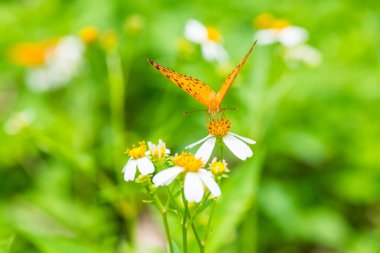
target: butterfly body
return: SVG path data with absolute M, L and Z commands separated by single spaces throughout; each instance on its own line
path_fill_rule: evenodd
M 165 76 L 176 85 L 198 101 L 205 106 L 206 106 L 209 114 L 214 115 L 218 114 L 221 110 L 220 107 L 223 100 L 231 85 L 253 49 L 256 44 L 256 41 L 239 64 L 229 75 L 222 85 L 220 89 L 217 93 L 213 90 L 207 85 L 197 79 L 193 77 L 178 73 L 172 70 L 166 68 L 157 63 L 152 60 L 148 59 L 149 63 L 158 70 L 161 74 Z

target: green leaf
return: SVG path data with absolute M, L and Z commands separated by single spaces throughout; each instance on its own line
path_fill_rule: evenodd
M 14 235 L 11 236 L 5 239 L 0 240 L 0 253 L 9 253 L 15 237 Z

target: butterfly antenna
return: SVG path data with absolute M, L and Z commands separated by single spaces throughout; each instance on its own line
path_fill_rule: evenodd
M 224 108 L 220 109 L 224 111 L 223 112 L 227 110 L 238 110 L 238 108 L 233 107 L 231 108 Z
M 185 116 L 186 116 L 192 113 L 199 112 L 203 112 L 208 110 L 202 109 L 200 110 L 195 110 L 181 113 Z

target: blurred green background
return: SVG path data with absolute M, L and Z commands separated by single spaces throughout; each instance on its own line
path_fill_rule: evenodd
M 237 111 L 227 111 L 226 115 L 232 122 L 232 131 L 257 140 L 254 157 L 242 162 L 228 153 L 226 158 L 231 170 L 230 178 L 222 183 L 222 197 L 218 200 L 212 235 L 207 247 L 208 252 L 245 252 L 380 253 L 380 32 L 380 6 L 377 0 L 269 1 L 117 1 L 3 0 L 0 4 L 0 184 L 0 252 L 165 252 L 161 244 L 164 235 L 160 219 L 149 205 L 143 203 L 144 193 L 137 184 L 124 182 L 120 171 L 128 158 L 124 154 L 125 149 L 141 140 L 157 142 L 160 137 L 173 152 L 181 152 L 185 146 L 207 135 L 203 112 L 183 117 L 182 112 L 198 109 L 202 106 L 163 77 L 145 61 L 150 57 L 163 65 L 198 78 L 217 90 L 224 79 L 252 45 L 257 28 L 251 25 L 260 13 L 266 12 L 306 29 L 309 34 L 308 43 L 320 52 L 322 60 L 318 66 L 310 67 L 305 64 L 289 64 L 281 52 L 285 49 L 279 43 L 256 47 L 223 102 L 223 107 L 237 107 Z M 37 91 L 27 81 L 39 62 L 38 52 L 69 34 L 82 43 L 79 66 L 73 65 L 75 72 L 63 81 L 56 81 L 56 87 Z M 185 23 L 192 18 L 218 29 L 223 39 L 222 44 L 230 57 L 227 64 L 206 61 L 202 56 L 200 46 L 183 38 Z M 151 249 L 140 249 L 148 243 L 158 236 L 158 246 Z

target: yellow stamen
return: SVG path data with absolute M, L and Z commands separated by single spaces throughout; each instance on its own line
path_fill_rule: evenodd
M 181 155 L 177 156 L 176 155 L 173 159 L 174 164 L 180 167 L 186 168 L 184 169 L 191 172 L 196 172 L 203 167 L 204 167 L 202 160 L 194 157 L 194 154 L 190 153 L 183 152 Z
M 270 29 L 281 30 L 285 28 L 290 26 L 290 22 L 288 20 L 282 19 L 276 19 L 275 17 L 268 13 L 263 13 L 259 15 L 254 19 L 253 24 L 256 28 L 261 29 Z
M 210 26 L 208 27 L 207 28 L 207 36 L 209 40 L 216 42 L 220 42 L 221 40 L 221 36 L 220 32 L 215 28 Z
M 259 29 L 264 29 L 271 28 L 273 23 L 275 20 L 275 19 L 271 14 L 267 13 L 263 13 L 259 15 L 253 20 L 253 26 Z
M 224 174 L 229 171 L 227 167 L 227 163 L 223 160 L 218 162 L 216 158 L 214 158 L 210 165 L 210 169 L 213 174 L 216 175 L 220 175 Z
M 223 137 L 223 136 L 227 135 L 231 127 L 231 122 L 227 119 L 223 117 L 220 119 L 212 119 L 209 123 L 208 128 L 208 132 L 215 137 Z
M 290 26 L 290 22 L 284 19 L 277 19 L 277 21 L 276 19 L 274 23 L 273 21 L 272 28 L 277 30 L 281 30 L 285 28 Z
M 138 143 L 141 145 L 137 147 L 134 145 L 133 144 L 132 149 L 128 149 L 126 150 L 128 151 L 124 152 L 134 159 L 137 159 L 145 156 L 146 148 L 145 140 Z

